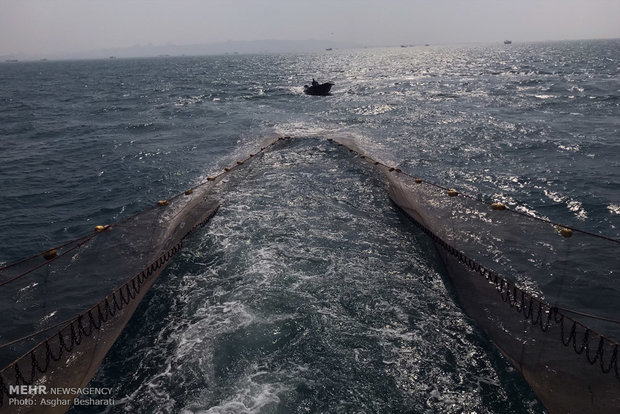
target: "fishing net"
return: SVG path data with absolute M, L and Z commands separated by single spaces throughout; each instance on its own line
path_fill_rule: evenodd
M 618 341 L 620 337 L 620 324 L 617 319 L 617 305 L 620 299 L 618 241 L 557 224 L 520 212 L 517 206 L 508 206 L 499 200 L 488 203 L 412 176 L 398 169 L 374 160 L 349 138 L 335 140 L 377 166 L 388 180 L 390 197 L 434 242 L 444 262 L 458 300 L 463 309 L 522 373 L 549 411 L 558 413 L 575 412 L 616 412 L 620 406 L 620 374 L 618 370 Z
M 375 166 L 385 177 L 391 199 L 433 240 L 444 262 L 459 303 L 465 311 L 519 370 L 551 412 L 616 412 L 620 404 L 620 376 L 618 372 L 618 345 L 620 326 L 616 319 L 620 285 L 615 279 L 618 266 L 618 241 L 559 225 L 520 212 L 518 206 L 480 200 L 412 176 L 372 158 L 351 138 L 328 139 Z M 218 175 L 145 211 L 113 225 L 98 227 L 93 233 L 25 260 L 0 269 L 0 288 L 4 299 L 0 361 L 5 368 L 0 372 L 0 409 L 8 408 L 14 385 L 42 385 L 48 387 L 85 387 L 148 289 L 194 229 L 207 221 L 217 210 L 214 188 L 230 174 L 254 162 L 268 148 L 287 140 L 279 139 L 263 147 Z M 14 406 L 13 412 L 47 412 L 36 406 Z M 50 412 L 65 412 L 70 403 L 46 408 Z M 84 307 L 84 296 L 103 299 L 88 307 Z M 61 397 L 70 399 L 80 393 L 75 391 Z
M 117 223 L 97 226 L 92 233 L 29 258 L 0 268 L 0 292 L 3 298 L 1 327 L 0 362 L 4 368 L 0 373 L 0 409 L 12 412 L 65 412 L 94 375 L 105 355 L 120 334 L 149 288 L 180 248 L 184 239 L 213 216 L 219 206 L 212 189 L 235 171 L 247 165 L 266 148 L 262 146 L 261 150 L 192 188 L 168 199 L 159 201 L 151 208 Z M 53 407 L 36 403 L 43 397 L 57 398 L 63 402 Z M 85 298 L 103 298 L 93 305 L 85 306 Z M 25 398 L 32 398 L 33 405 L 25 404 Z

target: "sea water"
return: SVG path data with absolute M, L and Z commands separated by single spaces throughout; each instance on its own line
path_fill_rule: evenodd
M 617 238 L 620 233 L 619 135 L 620 95 L 618 40 L 524 44 L 346 50 L 309 54 L 255 55 L 10 63 L 0 65 L 0 262 L 8 263 L 137 212 L 200 181 L 237 160 L 237 156 L 267 137 L 288 135 L 299 139 L 268 153 L 220 189 L 221 209 L 206 227 L 194 234 L 143 302 L 90 384 L 112 388 L 116 403 L 107 412 L 369 412 L 544 412 L 528 385 L 459 308 L 431 242 L 391 204 L 377 172 L 324 139 L 344 135 L 352 137 L 374 157 L 430 181 L 486 199 L 502 197 L 541 217 Z M 336 82 L 330 97 L 304 96 L 303 85 L 313 79 Z M 106 407 L 75 407 L 72 412 L 103 412 Z M 84 298 L 85 310 L 101 298 Z

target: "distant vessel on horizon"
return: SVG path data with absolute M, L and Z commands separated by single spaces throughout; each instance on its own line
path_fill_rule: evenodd
M 504 43 L 506 45 L 512 44 L 512 41 L 510 40 L 505 40 Z

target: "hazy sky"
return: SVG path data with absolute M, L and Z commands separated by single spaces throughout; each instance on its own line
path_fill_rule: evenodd
M 158 45 L 175 44 L 182 45 L 244 40 L 282 39 L 287 40 L 325 39 L 352 42 L 368 46 L 431 43 L 491 42 L 509 39 L 516 41 L 579 39 L 620 37 L 620 0 L 319 0 L 313 1 L 287 0 L 0 0 L 0 56 L 14 53 L 37 54 L 84 51 L 149 44 Z

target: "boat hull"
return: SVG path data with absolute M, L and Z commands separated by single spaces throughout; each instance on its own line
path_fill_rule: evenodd
M 329 95 L 331 89 L 334 84 L 330 82 L 325 83 L 311 86 L 305 85 L 304 88 L 304 93 L 308 95 L 320 96 L 324 96 Z

